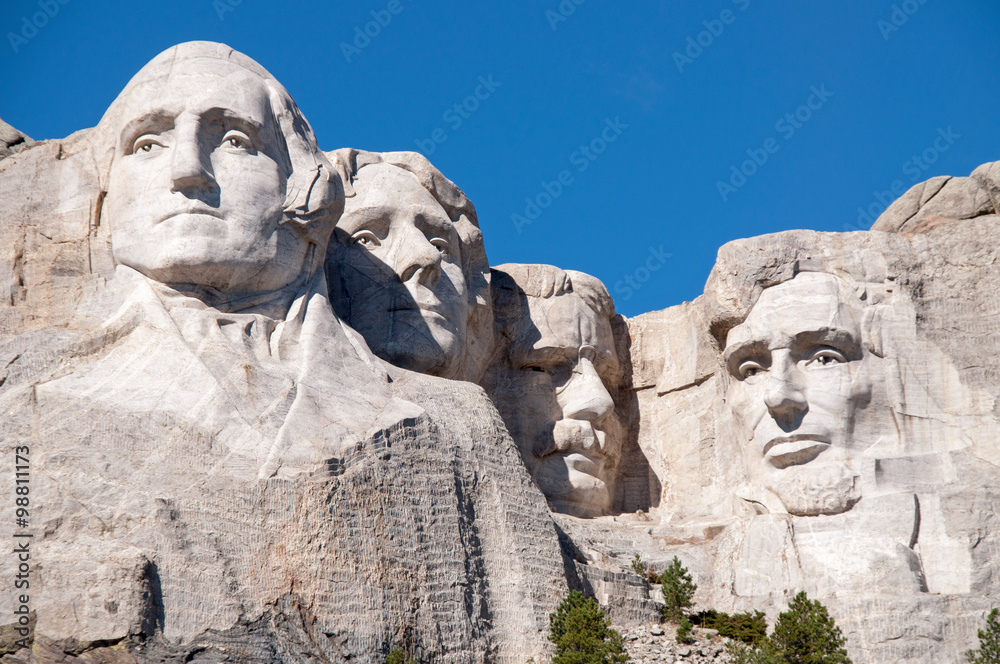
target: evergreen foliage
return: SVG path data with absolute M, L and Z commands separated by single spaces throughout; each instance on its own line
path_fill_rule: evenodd
M 975 650 L 969 650 L 966 654 L 967 660 L 972 664 L 1000 664 L 1000 609 L 995 608 L 988 614 L 986 628 L 978 630 L 979 648 Z
M 610 628 L 608 620 L 593 598 L 587 597 L 578 591 L 571 591 L 550 616 L 550 629 L 549 640 L 555 644 L 555 652 L 551 664 L 617 664 L 629 661 L 621 636 L 616 630 Z
M 726 647 L 729 657 L 730 664 L 784 664 L 784 660 L 780 657 L 766 641 L 762 641 L 758 646 L 751 646 L 740 642 L 732 641 L 726 644 Z
M 662 585 L 661 590 L 665 603 L 663 614 L 665 620 L 672 621 L 679 621 L 686 615 L 686 610 L 692 606 L 692 600 L 697 587 L 687 569 L 683 567 L 680 560 L 675 555 L 671 563 L 663 573 L 660 579 Z
M 692 623 L 687 617 L 683 617 L 677 630 L 676 631 L 676 641 L 683 644 L 689 644 L 694 642 L 694 638 L 692 632 Z
M 414 659 L 413 659 L 401 648 L 397 646 L 391 650 L 386 659 L 384 664 L 416 664 Z
M 648 568 L 646 563 L 642 561 L 639 554 L 635 554 L 631 563 L 632 571 L 639 576 L 644 579 L 647 577 Z
M 660 576 L 652 565 L 649 565 L 640 558 L 639 554 L 635 554 L 631 564 L 633 572 L 645 580 L 649 584 L 656 584 L 660 582 Z
M 844 647 L 846 640 L 832 618 L 828 615 L 827 610 L 820 602 L 809 600 L 805 592 L 799 592 L 789 605 L 789 610 L 780 614 L 766 646 L 771 646 L 781 657 L 784 664 L 852 664 Z
M 757 644 L 766 638 L 767 626 L 764 613 L 760 611 L 734 614 L 729 614 L 709 609 L 692 615 L 691 619 L 694 624 L 701 627 L 717 630 L 721 636 L 740 641 L 747 644 Z
M 731 664 L 852 664 L 843 647 L 846 641 L 834 620 L 830 618 L 825 607 L 819 601 L 810 601 L 805 592 L 799 592 L 789 605 L 789 610 L 780 614 L 773 633 L 748 644 L 733 641 L 726 645 Z M 760 624 L 766 629 L 763 614 L 756 612 L 752 614 L 738 614 L 754 625 L 751 631 L 756 632 Z M 736 617 L 723 614 L 716 614 L 730 618 Z M 702 612 L 700 615 L 715 612 Z

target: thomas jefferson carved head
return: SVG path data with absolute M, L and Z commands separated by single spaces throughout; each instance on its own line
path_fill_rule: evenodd
M 333 305 L 341 317 L 362 334 L 374 353 L 390 363 L 410 370 L 448 378 L 478 381 L 492 344 L 492 313 L 489 301 L 488 265 L 474 208 L 464 194 L 421 155 L 407 152 L 375 153 L 346 149 L 331 153 L 331 158 L 344 165 L 351 178 L 354 195 L 349 198 L 330 245 L 327 273 Z
M 808 272 L 763 290 L 744 321 L 727 332 L 723 358 L 729 381 L 727 400 L 749 462 L 751 477 L 779 497 L 790 514 L 835 514 L 849 509 L 860 497 L 860 484 L 852 463 L 852 438 L 857 411 L 867 406 L 871 397 L 870 354 L 862 338 L 863 304 L 847 282 L 832 274 Z
M 528 471 L 555 510 L 581 516 L 597 516 L 609 512 L 614 495 L 614 478 L 623 445 L 623 430 L 612 395 L 619 387 L 622 373 L 610 325 L 615 315 L 613 301 L 601 282 L 588 275 L 544 265 L 505 264 L 493 270 L 494 307 L 500 335 L 498 352 L 486 375 L 484 387 L 495 402 L 519 448 Z
M 114 145 L 102 214 L 110 223 L 114 260 L 162 283 L 193 285 L 236 299 L 246 294 L 276 291 L 311 275 L 322 262 L 330 232 L 344 202 L 343 184 L 318 147 L 309 125 L 287 92 L 259 64 L 223 45 L 205 42 L 192 42 L 173 47 L 153 59 L 130 82 L 105 115 L 99 127 Z

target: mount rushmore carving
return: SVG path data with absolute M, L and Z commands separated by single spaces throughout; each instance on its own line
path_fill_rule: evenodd
M 635 553 L 658 565 L 679 555 L 697 576 L 700 606 L 777 614 L 800 589 L 822 600 L 843 627 L 854 662 L 919 662 L 956 657 L 972 644 L 981 615 L 1000 594 L 1000 352 L 1000 274 L 995 266 L 1000 178 L 991 163 L 966 178 L 936 178 L 906 193 L 866 232 L 791 231 L 725 244 L 699 299 L 625 320 L 597 278 L 548 265 L 489 265 L 475 207 L 458 187 L 418 153 L 323 150 L 289 93 L 255 61 L 221 44 L 193 42 L 171 48 L 140 69 L 96 127 L 53 141 L 6 140 L 0 163 L 0 433 L 5 453 L 30 449 L 30 524 L 16 528 L 14 502 L 0 504 L 8 536 L 31 537 L 30 593 L 0 592 L 2 652 L 43 661 L 121 657 L 140 662 L 176 657 L 249 662 L 380 662 L 396 644 L 432 662 L 518 662 L 546 655 L 548 615 L 571 587 L 595 595 L 621 624 L 656 620 L 657 602 L 628 565 Z M 13 580 L 19 562 L 6 556 L 0 574 Z M 15 617 L 21 605 L 31 607 L 27 625 Z M 13 477 L 4 476 L 0 489 L 13 496 Z

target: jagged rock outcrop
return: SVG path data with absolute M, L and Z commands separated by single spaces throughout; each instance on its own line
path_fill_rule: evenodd
M 0 119 L 0 159 L 17 153 L 34 144 L 33 140 L 22 133 L 15 128 Z

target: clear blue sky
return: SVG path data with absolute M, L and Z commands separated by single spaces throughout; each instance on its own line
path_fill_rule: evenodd
M 432 133 L 446 137 L 428 156 L 476 203 L 491 262 L 545 262 L 590 273 L 605 281 L 626 316 L 663 308 L 700 295 L 719 246 L 731 239 L 794 228 L 840 231 L 862 226 L 857 208 L 879 207 L 875 193 L 942 174 L 966 175 L 977 165 L 1000 158 L 1000 4 L 993 0 L 686 0 L 633 3 L 591 0 L 558 0 L 480 2 L 381 0 L 273 3 L 260 0 L 174 0 L 165 3 L 50 0 L 5 0 L 0 11 L 0 116 L 36 139 L 58 138 L 95 123 L 129 78 L 150 58 L 175 43 L 198 39 L 224 42 L 258 60 L 287 87 L 313 125 L 323 149 L 351 146 L 373 150 L 429 150 Z M 517 229 L 511 215 L 526 215 L 526 197 L 546 205 L 532 222 Z M 387 25 L 366 27 L 375 37 L 354 41 L 374 13 Z M 750 177 L 730 179 L 741 164 Z M 587 158 L 580 146 L 602 151 Z M 36 16 L 48 2 L 51 16 Z M 763 164 L 742 164 L 754 154 Z M 733 188 L 720 194 L 720 180 Z

